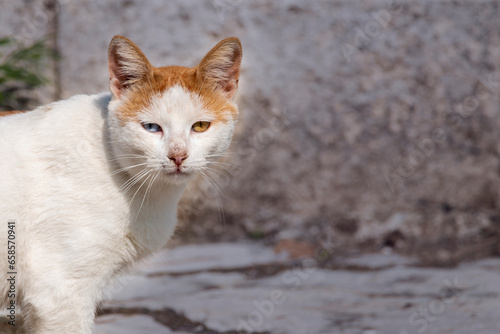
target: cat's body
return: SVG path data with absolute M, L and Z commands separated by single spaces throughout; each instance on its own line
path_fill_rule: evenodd
M 115 37 L 110 46 L 111 94 L 81 95 L 27 112 L 0 117 L 0 259 L 7 259 L 8 220 L 15 222 L 16 278 L 16 306 L 25 324 L 24 333 L 90 333 L 96 307 L 105 288 L 117 274 L 131 264 L 161 248 L 172 234 L 176 224 L 176 207 L 188 181 L 228 147 L 238 110 L 231 101 L 236 89 L 242 47 L 235 38 L 223 41 L 211 51 L 197 67 L 189 69 L 177 67 L 153 68 L 134 44 L 122 37 Z M 3 310 L 12 299 L 6 298 L 10 285 L 0 284 L 0 303 Z M 0 271 L 5 274 L 10 271 L 5 260 L 1 260 Z

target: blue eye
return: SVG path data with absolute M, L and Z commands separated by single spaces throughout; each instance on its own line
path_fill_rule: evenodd
M 153 133 L 160 132 L 162 131 L 161 127 L 157 124 L 153 123 L 142 123 L 143 126 L 146 131 Z

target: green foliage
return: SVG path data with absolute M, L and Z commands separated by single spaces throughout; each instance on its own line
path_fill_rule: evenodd
M 31 91 L 49 82 L 43 73 L 43 69 L 47 64 L 47 60 L 55 57 L 55 53 L 45 45 L 45 40 L 38 41 L 29 46 L 25 46 L 8 37 L 0 38 L 0 108 L 6 110 L 19 109 L 23 109 L 36 102 Z

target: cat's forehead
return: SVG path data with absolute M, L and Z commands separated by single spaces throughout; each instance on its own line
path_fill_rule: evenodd
M 197 95 L 192 93 L 179 85 L 175 85 L 168 88 L 160 94 L 153 96 L 150 103 L 144 111 L 144 115 L 139 115 L 139 119 L 143 116 L 148 119 L 152 116 L 155 121 L 190 121 L 194 118 L 203 117 L 214 114 L 209 110 L 205 109 L 202 99 Z
M 152 77 L 139 84 L 136 85 L 127 91 L 124 101 L 116 112 L 118 117 L 124 122 L 135 121 L 139 121 L 139 114 L 144 111 L 154 107 L 154 110 L 168 110 L 176 109 L 177 111 L 188 110 L 194 111 L 195 109 L 208 111 L 215 116 L 217 120 L 225 122 L 233 120 L 237 117 L 237 109 L 235 105 L 222 94 L 210 88 L 197 80 L 196 72 L 197 68 L 191 68 L 176 66 L 170 66 L 168 67 L 155 68 Z

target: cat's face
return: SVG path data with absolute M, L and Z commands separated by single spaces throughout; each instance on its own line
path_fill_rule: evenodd
M 183 183 L 198 172 L 205 173 L 209 163 L 222 155 L 229 145 L 238 113 L 232 99 L 236 91 L 241 60 L 241 45 L 236 38 L 225 39 L 209 52 L 198 66 L 191 68 L 174 66 L 159 68 L 152 67 L 139 49 L 130 41 L 122 37 L 115 37 L 110 45 L 109 57 L 110 69 L 110 82 L 113 98 L 109 106 L 110 113 L 109 117 L 111 141 L 114 157 L 122 171 L 144 182 L 151 181 Z

